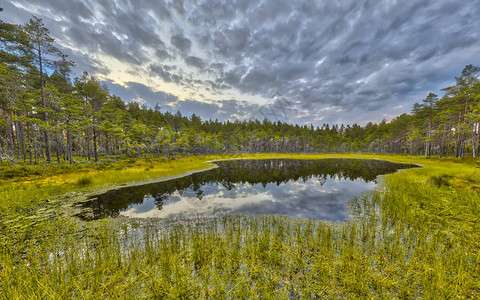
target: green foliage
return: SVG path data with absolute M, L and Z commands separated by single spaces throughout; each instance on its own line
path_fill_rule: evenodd
M 77 185 L 82 186 L 84 186 L 89 185 L 93 183 L 93 181 L 92 177 L 88 176 L 84 176 L 80 178 L 77 181 Z
M 449 180 L 453 178 L 453 176 L 444 174 L 442 175 L 438 175 L 430 176 L 430 182 L 440 187 L 443 186 L 450 186 L 450 184 Z

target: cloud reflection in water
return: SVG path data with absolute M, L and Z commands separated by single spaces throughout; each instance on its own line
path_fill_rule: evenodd
M 374 189 L 376 185 L 375 178 L 379 175 L 393 172 L 400 168 L 413 167 L 408 165 L 401 165 L 373 160 L 334 159 L 312 160 L 298 160 L 276 159 L 274 160 L 245 160 L 216 162 L 220 168 L 173 180 L 111 191 L 96 197 L 89 205 L 94 209 L 96 218 L 107 216 L 123 216 L 141 218 L 190 218 L 198 216 L 220 216 L 234 214 L 277 214 L 303 218 L 309 218 L 333 221 L 342 221 L 348 219 L 350 215 L 345 203 L 361 192 Z

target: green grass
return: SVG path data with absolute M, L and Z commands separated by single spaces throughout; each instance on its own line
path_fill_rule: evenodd
M 62 299 L 67 298 L 97 299 L 206 298 L 371 298 L 425 298 L 429 299 L 480 298 L 480 170 L 478 162 L 418 158 L 397 156 L 353 155 L 257 155 L 252 157 L 318 158 L 335 157 L 358 158 L 376 158 L 398 162 L 417 163 L 424 167 L 384 176 L 378 190 L 362 194 L 348 203 L 356 218 L 346 223 L 338 224 L 276 216 L 233 216 L 221 218 L 180 221 L 145 221 L 109 219 L 91 222 L 83 222 L 64 213 L 69 200 L 59 196 L 66 193 L 71 199 L 73 190 L 87 192 L 133 181 L 141 182 L 210 167 L 206 161 L 222 157 L 192 157 L 166 162 L 144 161 L 126 161 L 101 169 L 18 177 L 4 180 L 0 189 L 0 297 L 5 299 L 42 298 Z

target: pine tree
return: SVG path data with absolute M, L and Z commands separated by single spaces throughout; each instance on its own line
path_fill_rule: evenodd
M 53 59 L 61 56 L 61 52 L 54 46 L 54 39 L 50 35 L 49 29 L 46 28 L 42 20 L 34 16 L 24 25 L 24 29 L 27 34 L 32 47 L 32 54 L 34 57 L 39 71 L 41 95 L 43 111 L 43 120 L 47 125 L 48 123 L 47 104 L 46 103 L 44 87 L 45 86 L 44 79 L 44 72 L 43 70 L 46 65 L 53 65 L 54 61 Z M 49 138 L 49 132 L 47 128 L 44 131 L 45 150 L 48 163 L 51 163 L 51 152 Z

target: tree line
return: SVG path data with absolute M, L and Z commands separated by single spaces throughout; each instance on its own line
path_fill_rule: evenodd
M 112 159 L 130 156 L 147 156 L 165 159 L 179 155 L 229 153 L 320 153 L 373 152 L 381 154 L 430 155 L 462 157 L 471 156 L 478 157 L 480 149 L 480 94 L 479 67 L 468 65 L 456 79 L 455 85 L 444 89 L 445 94 L 441 97 L 431 93 L 419 103 L 415 103 L 410 114 L 403 114 L 388 122 L 346 125 L 303 126 L 279 122 L 253 120 L 235 121 L 202 120 L 196 115 L 184 116 L 180 113 L 161 112 L 159 107 L 149 108 L 134 102 L 126 103 L 119 97 L 111 94 L 105 85 L 86 72 L 79 78 L 70 79 L 74 63 L 55 46 L 55 42 L 41 20 L 33 16 L 25 25 L 15 25 L 0 21 L 0 151 L 0 162 L 9 161 L 13 163 L 20 161 L 32 164 L 42 162 L 72 163 L 87 161 L 97 162 L 101 156 Z

